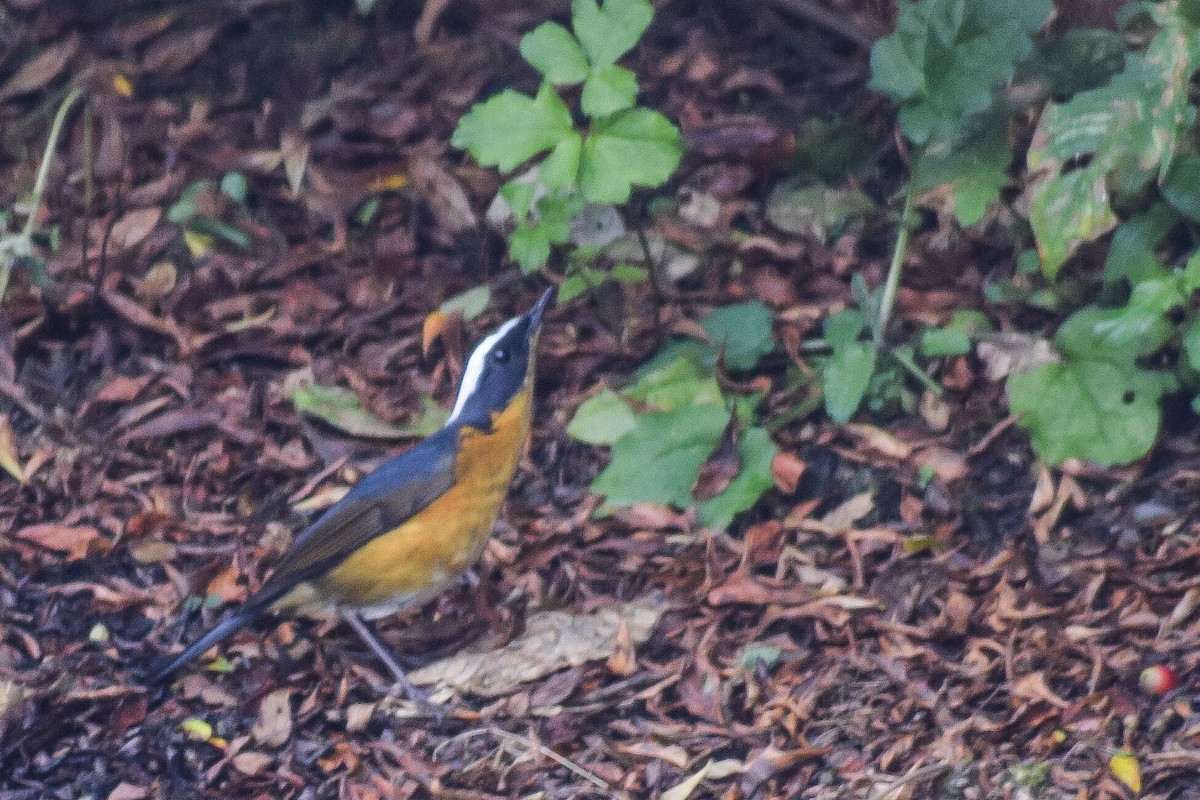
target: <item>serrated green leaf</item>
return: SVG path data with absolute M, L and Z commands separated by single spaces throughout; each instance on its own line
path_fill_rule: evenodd
M 507 172 L 535 155 L 553 147 L 574 133 L 570 111 L 549 83 L 543 83 L 535 98 L 507 89 L 487 100 L 477 104 L 460 120 L 451 140 L 455 147 L 468 150 L 481 165 L 497 167 Z
M 582 145 L 582 137 L 575 131 L 557 143 L 539 167 L 538 175 L 544 186 L 552 192 L 560 192 L 576 185 L 579 170 Z
M 520 44 L 521 55 L 551 83 L 557 85 L 579 84 L 587 78 L 589 71 L 587 58 L 578 40 L 563 26 L 554 22 L 545 22 L 522 37 Z
M 605 0 L 601 8 L 594 0 L 572 0 L 572 23 L 574 31 L 594 68 L 598 68 L 610 65 L 630 50 L 640 39 L 654 17 L 653 7 L 645 0 Z
M 579 185 L 587 200 L 596 203 L 625 203 L 629 198 L 632 186 L 655 187 L 664 184 L 675 171 L 683 155 L 683 143 L 678 129 L 663 115 L 645 108 L 635 108 L 620 113 L 610 120 L 598 125 L 583 145 L 579 179 Z
M 877 351 L 871 344 L 864 342 L 852 342 L 837 347 L 825 365 L 822 375 L 822 382 L 826 412 L 834 421 L 843 424 L 849 421 L 863 401 L 875 372 Z
M 525 219 L 531 210 L 536 192 L 536 185 L 533 181 L 513 179 L 503 184 L 499 191 L 500 196 L 507 202 L 513 214 L 514 219 L 519 221 Z
M 722 407 L 706 406 L 685 406 L 674 410 L 637 415 L 637 426 L 614 443 L 610 463 L 591 485 L 592 491 L 605 496 L 608 504 L 621 506 L 640 502 L 665 503 L 684 508 L 692 504 L 692 491 L 701 467 L 719 443 L 731 415 Z
M 578 407 L 566 430 L 568 434 L 577 440 L 588 444 L 605 446 L 612 445 L 626 433 L 635 428 L 637 424 L 634 412 L 624 400 L 610 389 L 606 388 L 599 393 L 588 399 Z
M 617 65 L 610 65 L 596 70 L 585 80 L 581 96 L 581 106 L 584 113 L 591 118 L 606 116 L 633 107 L 636 101 L 638 87 L 636 75 L 632 71 Z
M 900 122 L 907 137 L 922 146 L 943 132 L 954 128 L 965 118 L 991 106 L 994 92 L 1014 75 L 1016 64 L 1032 50 L 1031 36 L 1048 20 L 1052 9 L 1050 0 L 996 0 L 989 2 L 958 0 L 922 0 L 901 5 L 895 33 L 878 41 L 872 49 L 872 87 L 888 94 L 901 105 Z
M 1120 365 L 1100 360 L 1068 360 L 1062 363 L 1044 364 L 1029 371 L 1013 373 L 1006 384 L 1011 409 L 1019 418 L 1019 424 L 1028 431 L 1039 456 L 1054 465 L 1070 458 L 1082 458 L 1104 466 L 1127 464 L 1145 455 L 1157 438 L 1161 416 L 1159 401 L 1163 393 L 1173 387 L 1173 380 L 1167 373 L 1142 370 L 1132 365 Z
M 719 350 L 723 347 L 725 364 L 735 370 L 748 370 L 753 368 L 761 358 L 774 350 L 771 313 L 761 301 L 751 301 L 718 308 L 702 319 L 699 323 L 712 340 L 714 346 Z
M 954 136 L 934 139 L 919 155 L 910 182 L 913 189 L 922 193 L 950 186 L 951 210 L 961 225 L 970 226 L 979 222 L 990 205 L 998 200 L 1001 189 L 1009 182 L 1008 171 L 1013 159 L 1013 149 L 1004 113 L 998 110 L 976 115 L 964 122 Z M 943 191 L 934 191 L 928 197 L 939 198 L 945 196 Z M 927 204 L 929 198 L 922 198 L 922 203 Z
M 740 464 L 738 473 L 721 493 L 698 505 L 699 518 L 704 527 L 725 530 L 737 515 L 752 507 L 774 484 L 771 467 L 777 449 L 766 429 L 753 427 L 744 431 L 738 441 L 737 448 Z
M 525 274 L 530 274 L 541 268 L 548 260 L 552 244 L 553 225 L 544 224 L 543 220 L 518 225 L 509 236 L 508 254 L 520 267 Z

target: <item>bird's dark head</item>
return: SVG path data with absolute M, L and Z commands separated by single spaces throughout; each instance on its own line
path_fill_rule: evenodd
M 477 345 L 467 361 L 453 411 L 446 425 L 459 423 L 485 430 L 490 430 L 492 416 L 505 411 L 512 402 L 533 380 L 536 345 L 544 314 L 554 290 L 548 288 L 529 311 L 505 322 Z

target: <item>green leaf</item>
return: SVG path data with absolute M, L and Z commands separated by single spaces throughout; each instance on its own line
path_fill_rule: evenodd
M 1131 364 L 1136 358 L 1151 354 L 1161 348 L 1171 336 L 1174 328 L 1163 318 L 1167 311 L 1181 304 L 1179 296 L 1171 280 L 1164 286 L 1154 283 L 1139 284 L 1126 307 L 1113 309 L 1088 306 L 1074 313 L 1063 322 L 1056 335 L 1056 344 L 1065 354 L 1078 358 L 1097 358 Z
M 554 226 L 545 224 L 541 221 L 519 224 L 509 236 L 508 254 L 520 267 L 525 274 L 530 274 L 541 268 L 548 260 L 552 244 L 560 243 L 553 240 Z
M 700 324 L 712 340 L 714 346 L 718 349 L 724 348 L 725 362 L 732 369 L 745 371 L 753 368 L 760 358 L 774 350 L 771 313 L 761 301 L 751 301 L 717 309 L 701 320 Z
M 1194 370 L 1200 371 L 1200 316 L 1191 316 L 1183 329 L 1182 340 L 1183 349 L 1188 365 Z
M 585 53 L 576 38 L 563 26 L 554 22 L 546 22 L 522 37 L 520 44 L 521 55 L 551 83 L 557 85 L 579 84 L 588 77 L 589 67 Z
M 1118 225 L 1110 200 L 1112 194 L 1131 195 L 1140 191 L 1149 180 L 1169 175 L 1177 146 L 1196 116 L 1188 101 L 1190 78 L 1196 70 L 1200 36 L 1172 12 L 1173 3 L 1148 7 L 1161 28 L 1144 52 L 1128 54 L 1124 70 L 1104 87 L 1081 93 L 1065 104 L 1049 104 L 1044 111 L 1027 156 L 1028 167 L 1036 178 L 1030 186 L 1032 197 L 1030 217 L 1046 277 L 1054 279 L 1063 264 L 1081 244 L 1096 239 Z
M 826 318 L 823 328 L 826 341 L 835 349 L 856 342 L 865 330 L 865 317 L 861 311 L 854 309 L 847 309 L 831 314 Z
M 621 506 L 640 502 L 665 503 L 684 509 L 692 504 L 692 491 L 701 467 L 719 443 L 731 415 L 722 407 L 706 406 L 686 406 L 669 411 L 637 415 L 637 426 L 613 443 L 611 462 L 592 484 L 592 491 L 605 496 L 609 504 Z
M 927 357 L 952 356 L 964 355 L 970 352 L 971 341 L 968 335 L 961 330 L 951 329 L 927 328 L 921 334 L 920 345 L 921 353 Z
M 852 224 L 859 221 L 877 206 L 869 197 L 859 189 L 834 187 L 809 183 L 803 178 L 786 180 L 774 189 L 768 198 L 765 211 L 768 219 L 775 227 L 785 232 L 813 237 L 827 243 L 842 235 Z
M 582 138 L 577 132 L 573 132 L 558 142 L 538 168 L 538 175 L 543 185 L 553 193 L 573 187 L 577 184 L 582 147 Z
M 1180 277 L 1181 285 L 1184 291 L 1190 295 L 1200 288 L 1200 250 L 1191 256 L 1186 263 L 1183 269 Z
M 570 111 L 549 83 L 543 83 L 536 96 L 532 98 L 508 88 L 488 100 L 477 104 L 460 120 L 451 140 L 455 147 L 468 150 L 481 165 L 497 167 L 506 173 L 537 154 L 553 147 L 574 133 Z
M 1009 181 L 1008 170 L 1013 160 L 1013 149 L 1004 112 L 999 109 L 971 117 L 951 136 L 935 138 L 919 155 L 910 182 L 913 189 L 920 193 L 950 187 L 951 209 L 961 226 L 970 226 L 979 222 L 990 205 L 999 199 L 1000 191 Z M 945 194 L 937 190 L 932 196 L 940 197 Z
M 1191 221 L 1200 223 L 1200 155 L 1190 153 L 1175 160 L 1171 169 L 1161 187 L 1163 196 L 1178 212 Z
M 636 101 L 638 88 L 636 75 L 631 71 L 618 65 L 610 65 L 598 69 L 589 76 L 584 84 L 581 96 L 581 106 L 584 113 L 591 118 L 606 116 L 633 107 Z
M 825 408 L 830 417 L 837 422 L 843 424 L 849 421 L 863 401 L 875 372 L 877 350 L 868 342 L 852 342 L 837 347 L 825 365 L 822 376 Z
M 1013 373 L 1006 382 L 1011 410 L 1020 417 L 1020 425 L 1028 431 L 1039 456 L 1054 465 L 1070 458 L 1082 458 L 1104 466 L 1127 464 L 1145 455 L 1157 438 L 1161 415 L 1158 403 L 1163 393 L 1173 388 L 1173 380 L 1167 373 L 1142 370 L 1132 365 L 1121 365 L 1109 361 L 1068 359 L 1062 363 L 1044 364 L 1029 371 Z
M 221 192 L 238 203 L 245 203 L 248 192 L 248 183 L 246 177 L 240 173 L 231 171 L 226 173 L 222 178 L 220 185 Z
M 588 200 L 595 203 L 625 203 L 629 198 L 632 186 L 656 187 L 666 182 L 674 172 L 682 158 L 683 144 L 678 129 L 663 115 L 645 108 L 635 108 L 620 113 L 610 120 L 597 124 L 592 134 L 584 141 L 578 184 Z
M 1012 78 L 1017 63 L 1032 51 L 1031 36 L 1046 22 L 1052 10 L 1051 0 L 921 0 L 915 3 L 901 3 L 895 32 L 875 43 L 871 53 L 872 88 L 887 94 L 901 106 L 900 123 L 907 137 L 922 146 L 939 134 L 960 124 L 963 119 L 987 108 L 993 103 L 993 92 Z
M 594 0 L 572 0 L 572 21 L 574 30 L 593 67 L 599 68 L 610 65 L 630 50 L 640 39 L 653 18 L 654 10 L 647 0 L 606 0 L 601 9 Z
M 1179 216 L 1167 203 L 1158 202 L 1147 210 L 1123 222 L 1114 232 L 1104 267 L 1104 280 L 1107 285 L 1124 279 L 1132 283 L 1167 275 L 1167 269 L 1157 251 L 1167 235 L 1179 221 Z
M 724 396 L 718 383 L 710 368 L 688 357 L 682 355 L 653 369 L 641 373 L 637 381 L 623 391 L 624 395 L 653 409 L 667 411 L 690 406 L 724 406 Z
M 699 518 L 704 527 L 725 530 L 737 515 L 752 507 L 774 484 L 771 467 L 777 449 L 768 432 L 764 428 L 751 427 L 742 433 L 737 446 L 740 463 L 740 470 L 723 492 L 698 505 Z
M 500 196 L 507 202 L 512 211 L 514 219 L 519 221 L 525 219 L 531 210 L 536 192 L 536 186 L 533 181 L 517 179 L 512 179 L 503 184 L 499 191 Z
M 627 403 L 611 389 L 605 388 L 599 393 L 588 399 L 580 405 L 566 429 L 567 433 L 577 440 L 593 445 L 612 445 L 625 434 L 638 425 L 634 413 Z

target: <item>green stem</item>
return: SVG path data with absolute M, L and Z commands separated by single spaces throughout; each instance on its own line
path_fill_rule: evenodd
M 65 119 L 71 108 L 83 93 L 82 86 L 74 86 L 60 103 L 52 124 L 39 167 L 31 197 L 31 206 L 20 236 L 27 241 L 31 239 L 35 228 L 38 210 L 41 206 L 47 180 L 50 162 L 57 145 Z M 6 295 L 12 266 L 10 263 L 0 264 L 0 303 Z
M 937 396 L 941 397 L 944 391 L 942 386 L 925 372 L 908 354 L 892 348 L 889 352 L 904 368 L 928 389 Z
M 885 334 L 893 312 L 897 293 L 903 269 L 903 263 L 906 252 L 911 224 L 913 191 L 906 190 L 895 247 L 880 301 L 878 318 L 873 326 L 873 340 L 877 349 L 882 348 Z

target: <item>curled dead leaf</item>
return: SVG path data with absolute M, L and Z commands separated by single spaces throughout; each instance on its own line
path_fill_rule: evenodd
M 87 556 L 90 544 L 99 539 L 99 533 L 96 528 L 89 526 L 70 526 L 57 523 L 43 523 L 26 527 L 16 532 L 15 537 L 55 552 L 65 554 L 67 561 L 80 560 Z

